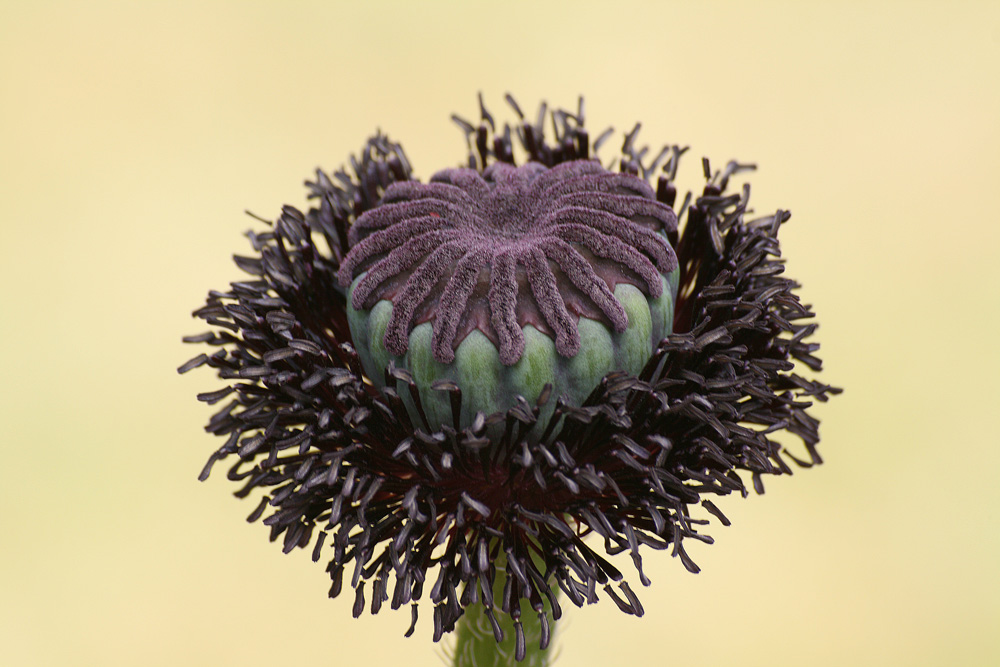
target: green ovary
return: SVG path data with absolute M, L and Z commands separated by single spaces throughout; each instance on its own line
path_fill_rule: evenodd
M 409 336 L 408 351 L 402 356 L 391 355 L 386 349 L 383 340 L 392 309 L 390 301 L 378 301 L 370 311 L 357 311 L 350 306 L 351 295 L 361 276 L 354 281 L 348 294 L 348 322 L 365 372 L 377 387 L 385 387 L 385 370 L 392 359 L 396 366 L 410 371 L 418 390 L 421 404 L 431 430 L 454 424 L 449 392 L 432 390 L 431 385 L 438 380 L 450 380 L 459 386 L 463 394 L 459 427 L 464 428 L 471 424 L 478 411 L 488 415 L 514 407 L 518 394 L 533 406 L 547 383 L 553 385 L 553 392 L 532 433 L 540 436 L 551 416 L 558 396 L 573 405 L 581 405 L 606 374 L 619 370 L 637 376 L 647 363 L 660 340 L 671 333 L 677 280 L 677 270 L 661 278 L 663 287 L 661 297 L 649 298 L 638 288 L 624 283 L 616 286 L 614 293 L 629 318 L 625 332 L 617 333 L 599 321 L 580 317 L 578 327 L 581 343 L 579 353 L 570 359 L 557 354 L 553 340 L 530 325 L 524 327 L 525 351 L 512 367 L 500 363 L 498 350 L 486 335 L 477 330 L 472 331 L 456 348 L 455 360 L 449 365 L 436 361 L 432 354 L 432 322 L 426 322 L 414 327 Z M 403 385 L 397 388 L 415 426 L 423 425 L 409 391 Z

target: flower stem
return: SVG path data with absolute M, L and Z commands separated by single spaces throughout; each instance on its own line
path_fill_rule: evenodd
M 522 600 L 521 623 L 524 635 L 526 653 L 523 661 L 516 663 L 516 630 L 511 617 L 497 609 L 494 614 L 504 634 L 504 640 L 498 644 L 495 639 L 491 623 L 481 603 L 469 607 L 457 623 L 453 667 L 504 667 L 516 665 L 520 667 L 548 667 L 552 658 L 555 623 L 552 619 L 550 604 L 545 600 L 545 612 L 549 618 L 550 641 L 545 651 L 538 648 L 542 633 L 542 620 L 526 601 Z M 499 602 L 503 591 L 503 578 L 499 574 L 506 563 L 497 563 L 498 575 L 494 579 L 494 600 Z

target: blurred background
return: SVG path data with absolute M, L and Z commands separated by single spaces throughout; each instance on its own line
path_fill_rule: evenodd
M 511 120 L 502 95 L 511 91 L 527 111 L 542 101 L 572 109 L 584 93 L 593 134 L 611 124 L 621 133 L 642 120 L 644 142 L 692 145 L 682 169 L 692 187 L 700 183 L 700 159 L 755 161 L 754 203 L 760 213 L 789 208 L 794 216 L 782 233 L 789 270 L 819 314 L 826 380 L 848 391 L 820 408 L 825 466 L 767 481 L 767 495 L 718 501 L 733 526 L 712 525 L 715 546 L 688 544 L 703 572 L 694 576 L 665 554 L 648 553 L 644 618 L 625 617 L 609 601 L 567 614 L 558 637 L 561 665 L 1000 665 L 1000 555 L 997 412 L 1000 365 L 997 194 L 1000 160 L 1000 3 L 926 3 L 404 2 L 7 2 L 0 3 L 0 374 L 0 664 L 16 666 L 101 665 L 442 664 L 427 611 L 414 638 L 404 640 L 408 611 L 351 620 L 351 596 L 327 600 L 328 575 L 303 552 L 284 556 L 262 526 L 243 522 L 256 503 L 236 501 L 221 469 L 205 484 L 195 479 L 217 442 L 201 429 L 212 411 L 194 397 L 219 385 L 206 368 L 179 377 L 174 369 L 199 351 L 179 340 L 204 328 L 189 317 L 208 291 L 242 277 L 230 257 L 249 248 L 242 233 L 259 226 L 243 209 L 272 218 L 284 203 L 306 206 L 303 182 L 316 166 L 335 170 L 379 127 L 403 144 L 420 179 L 464 159 L 464 140 L 449 114 L 477 118 L 479 90 L 495 115 Z

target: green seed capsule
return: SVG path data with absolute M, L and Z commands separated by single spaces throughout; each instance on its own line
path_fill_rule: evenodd
M 663 290 L 659 297 L 651 298 L 634 286 L 623 282 L 615 287 L 614 295 L 626 312 L 628 323 L 624 331 L 616 332 L 601 321 L 581 317 L 577 323 L 580 340 L 579 352 L 571 357 L 560 356 L 553 340 L 530 324 L 522 327 L 526 345 L 520 359 L 511 366 L 502 365 L 497 348 L 483 332 L 474 330 L 456 347 L 454 362 L 446 364 L 434 359 L 432 342 L 433 322 L 424 322 L 411 330 L 405 355 L 393 355 L 386 349 L 384 338 L 393 307 L 389 301 L 379 300 L 369 311 L 353 309 L 350 304 L 354 289 L 364 274 L 353 282 L 348 293 L 348 322 L 365 372 L 378 387 L 384 387 L 385 371 L 391 361 L 412 374 L 429 427 L 434 430 L 454 422 L 449 392 L 431 389 L 436 380 L 449 380 L 461 387 L 462 400 L 459 424 L 461 428 L 469 427 L 478 412 L 488 415 L 515 407 L 518 395 L 534 406 L 547 383 L 552 385 L 552 397 L 542 411 L 532 433 L 541 434 L 551 417 L 557 396 L 572 405 L 580 406 L 607 374 L 618 370 L 637 376 L 647 363 L 660 340 L 671 333 L 678 269 L 661 278 Z M 422 420 L 406 387 L 397 386 L 415 424 L 422 425 Z
M 338 281 L 347 291 L 349 325 L 365 371 L 376 386 L 383 387 L 388 364 L 410 371 L 417 393 L 414 397 L 410 387 L 395 386 L 415 425 L 435 431 L 444 426 L 468 427 L 479 413 L 488 416 L 515 408 L 520 397 L 534 407 L 548 384 L 553 392 L 537 419 L 535 434 L 545 429 L 558 399 L 580 407 L 607 374 L 617 371 L 640 375 L 660 340 L 671 333 L 679 270 L 669 236 L 676 233 L 677 217 L 641 177 L 607 171 L 597 160 L 577 159 L 549 167 L 533 161 L 520 166 L 499 162 L 480 172 L 472 168 L 438 171 L 426 185 L 413 180 L 389 185 L 379 205 L 360 216 L 347 232 L 349 249 L 338 269 Z M 454 386 L 461 391 L 460 414 L 454 414 Z M 448 389 L 434 390 L 437 382 L 446 380 Z

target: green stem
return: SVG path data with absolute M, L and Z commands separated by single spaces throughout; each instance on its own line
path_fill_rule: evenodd
M 521 601 L 521 622 L 525 638 L 526 654 L 524 660 L 519 663 L 515 661 L 516 636 L 514 624 L 510 616 L 495 609 L 494 615 L 503 631 L 505 639 L 498 644 L 495 639 L 492 626 L 480 602 L 467 609 L 457 624 L 453 666 L 458 667 L 546 667 L 550 664 L 555 626 L 548 601 L 545 601 L 545 611 L 549 617 L 550 643 L 544 651 L 539 648 L 543 625 L 538 615 L 526 601 Z M 498 606 L 503 591 L 504 575 L 503 569 L 505 562 L 497 563 L 497 575 L 494 579 L 494 602 Z

